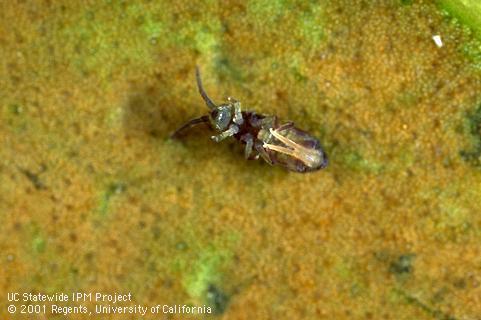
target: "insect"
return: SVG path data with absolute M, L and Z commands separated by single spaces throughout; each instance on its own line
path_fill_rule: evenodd
M 240 102 L 232 97 L 227 98 L 227 103 L 218 105 L 214 104 L 205 91 L 202 84 L 199 68 L 196 66 L 196 79 L 199 92 L 210 111 L 207 115 L 191 120 L 183 125 L 172 134 L 173 139 L 178 137 L 180 132 L 197 124 L 206 123 L 217 133 L 211 137 L 215 142 L 219 142 L 229 137 L 233 137 L 245 145 L 244 154 L 246 159 L 251 160 L 261 158 L 271 165 L 278 165 L 292 171 L 301 173 L 315 171 L 326 167 L 328 163 L 327 155 L 323 150 L 319 141 L 308 133 L 295 127 L 293 122 L 279 123 L 277 116 L 258 114 L 252 111 L 242 111 Z

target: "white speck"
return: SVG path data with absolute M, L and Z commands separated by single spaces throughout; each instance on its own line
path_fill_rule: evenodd
M 433 39 L 435 43 L 439 48 L 443 46 L 443 41 L 442 43 L 441 36 L 439 35 L 435 35 L 431 38 Z

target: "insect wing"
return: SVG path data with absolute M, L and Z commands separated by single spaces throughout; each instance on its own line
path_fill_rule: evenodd
M 296 150 L 305 150 L 299 155 L 298 153 L 293 155 L 285 153 L 268 150 L 269 155 L 275 164 L 282 166 L 292 171 L 299 172 L 309 172 L 318 170 L 327 167 L 327 157 L 323 150 L 319 141 L 306 132 L 293 126 L 287 126 L 286 128 L 281 128 L 277 131 L 279 134 L 303 148 L 299 148 Z M 313 154 L 320 158 L 315 166 L 308 165 L 302 159 L 309 156 L 309 154 Z M 282 147 L 286 144 L 276 138 L 275 137 L 271 143 Z

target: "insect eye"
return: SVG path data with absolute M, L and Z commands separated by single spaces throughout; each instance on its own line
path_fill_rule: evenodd
M 217 109 L 214 109 L 211 113 L 210 115 L 212 119 L 216 119 L 218 117 L 219 111 L 218 113 Z
M 219 130 L 223 130 L 227 128 L 231 120 L 231 112 L 230 107 L 226 106 L 219 106 L 219 107 L 213 110 L 210 114 L 211 121 L 214 126 Z

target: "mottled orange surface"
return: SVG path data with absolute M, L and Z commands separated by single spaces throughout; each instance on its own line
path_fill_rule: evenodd
M 212 307 L 215 316 L 145 315 L 145 319 L 481 319 L 481 173 L 479 163 L 461 156 L 463 151 L 479 156 L 480 135 L 474 115 L 481 102 L 479 48 L 470 34 L 430 4 L 403 1 L 329 1 L 325 2 L 261 1 L 204 2 L 180 1 L 3 1 L 0 5 L 0 318 L 138 319 L 140 315 L 30 315 L 8 314 L 7 292 L 133 294 L 132 305 L 188 305 Z M 185 121 L 208 112 L 195 87 L 194 65 L 201 67 L 207 92 L 217 103 L 230 95 L 240 100 L 245 108 L 291 120 L 321 139 L 331 163 L 324 171 L 302 175 L 243 158 L 242 148 L 234 142 L 213 143 L 207 128 L 197 127 L 179 141 L 170 140 L 168 135 Z M 445 45 L 439 49 L 431 38 L 439 33 Z M 98 302 L 82 303 L 92 311 Z M 81 303 L 68 302 L 61 306 L 76 306 Z

